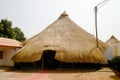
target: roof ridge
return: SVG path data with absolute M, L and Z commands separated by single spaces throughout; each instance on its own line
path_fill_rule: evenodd
M 65 10 L 60 16 L 58 19 L 64 18 L 65 17 L 69 15 L 67 14 Z

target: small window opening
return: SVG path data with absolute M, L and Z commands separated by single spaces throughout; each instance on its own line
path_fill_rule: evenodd
M 3 59 L 3 51 L 0 51 L 0 59 Z

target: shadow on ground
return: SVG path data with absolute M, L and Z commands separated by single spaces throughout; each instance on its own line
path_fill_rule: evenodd
M 20 69 L 10 68 L 5 70 L 7 71 L 5 72 L 16 72 L 29 73 L 79 73 L 79 72 L 83 73 L 92 72 L 98 71 L 101 69 L 97 70 L 94 68 L 62 68 L 52 69 L 48 69 L 34 68 L 26 68 L 28 69 L 24 68 L 26 69 Z
M 116 75 L 111 75 L 110 77 L 114 80 L 120 80 L 120 77 Z

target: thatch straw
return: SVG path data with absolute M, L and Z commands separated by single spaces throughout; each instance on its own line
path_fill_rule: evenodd
M 72 21 L 65 12 L 57 19 L 57 20 L 50 25 L 44 30 L 38 34 L 31 38 L 25 41 L 24 46 L 23 48 L 18 51 L 16 55 L 12 58 L 15 62 L 33 62 L 39 60 L 40 60 L 44 50 L 55 50 L 56 52 L 55 59 L 60 60 L 58 61 L 69 62 L 88 62 L 95 63 L 102 62 L 104 61 L 104 57 L 102 53 L 107 47 L 107 45 L 101 41 L 99 39 L 99 48 L 96 48 L 96 42 L 95 37 L 81 28 Z
M 113 44 L 120 43 L 120 41 L 113 35 L 109 38 L 111 39 L 109 39 L 105 42 L 109 45 Z

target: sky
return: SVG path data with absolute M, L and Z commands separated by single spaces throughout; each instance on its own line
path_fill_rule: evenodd
M 32 37 L 37 34 L 43 30 L 56 20 L 60 15 L 61 14 L 65 11 L 74 22 L 82 28 L 95 36 L 96 35 L 95 30 L 95 22 L 94 11 L 94 7 L 99 3 L 103 1 L 104 0 L 0 0 L 0 20 L 3 19 L 7 19 L 11 21 L 12 21 L 12 27 L 19 27 L 24 33 L 27 38 L 27 39 Z M 120 0 L 110 0 L 104 5 L 103 5 L 99 8 L 98 9 L 98 16 L 97 14 L 98 20 L 98 38 L 103 41 L 105 42 L 106 41 L 113 35 L 119 40 L 120 40 L 120 5 Z

